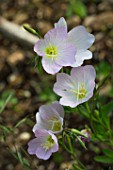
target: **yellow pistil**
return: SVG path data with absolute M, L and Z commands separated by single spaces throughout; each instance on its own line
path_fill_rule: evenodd
M 46 56 L 51 59 L 54 59 L 52 58 L 56 59 L 58 52 L 57 51 L 57 47 L 50 45 L 50 46 L 46 48 L 45 53 L 46 51 Z
M 74 94 L 78 97 L 76 98 L 80 100 L 86 97 L 86 93 L 87 93 L 85 88 L 83 84 L 81 83 L 82 84 L 78 84 L 78 89 L 76 90 L 69 90 L 74 93 L 76 93 Z
M 55 132 L 56 131 L 60 131 L 62 127 L 60 120 L 55 116 L 53 116 L 49 118 L 48 122 L 52 123 L 53 124 L 51 130 Z
M 56 122 L 55 120 L 53 124 L 52 131 L 56 132 L 54 131 L 60 131 L 62 127 L 61 123 L 58 119 Z
M 54 144 L 54 139 L 53 141 L 52 136 L 48 136 L 46 139 L 46 141 L 40 145 L 44 148 L 42 149 L 45 149 L 45 151 L 49 150 Z

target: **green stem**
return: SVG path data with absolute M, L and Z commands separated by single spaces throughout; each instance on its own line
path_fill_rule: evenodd
M 70 152 L 73 157 L 74 158 L 75 158 L 82 169 L 80 170 L 86 170 L 85 166 L 84 166 L 80 160 L 78 159 L 77 155 L 76 155 L 74 150 L 69 136 L 67 134 L 66 136 L 67 140 L 69 147 L 69 148 L 71 152 Z

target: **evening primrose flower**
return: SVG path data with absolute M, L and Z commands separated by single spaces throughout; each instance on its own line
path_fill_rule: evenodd
M 58 151 L 59 148 L 58 141 L 55 135 L 50 132 L 46 131 L 48 130 L 41 129 L 36 131 L 35 130 L 35 134 L 36 138 L 31 140 L 28 144 L 28 153 L 32 155 L 35 155 L 40 159 L 46 160 L 49 159 L 52 154 L 53 153 L 57 151 Z
M 69 42 L 67 42 L 67 32 L 64 26 L 63 26 L 56 28 L 52 29 L 45 34 L 44 39 L 41 39 L 37 41 L 34 47 L 34 51 L 40 56 L 42 56 L 42 65 L 45 71 L 50 74 L 54 74 L 58 72 L 63 66 L 71 66 L 74 62 L 75 64 L 75 59 L 76 49 L 73 44 L 72 44 Z
M 77 61 L 73 62 L 72 67 L 77 67 L 82 65 L 84 60 L 89 59 L 93 58 L 92 57 L 92 52 L 91 52 L 88 50 L 87 50 L 93 43 L 95 39 L 93 35 L 87 32 L 87 31 L 84 26 L 78 26 L 72 29 L 72 30 L 68 32 L 68 42 L 74 45 L 77 51 L 75 55 L 76 60 Z M 67 30 L 67 25 L 65 20 L 62 16 L 62 19 L 61 17 L 57 23 L 55 23 L 55 28 L 58 28 L 65 27 L 66 32 Z
M 54 102 L 50 105 L 44 105 L 39 108 L 39 112 L 36 115 L 36 123 L 34 127 L 33 128 L 33 132 L 34 132 L 39 129 L 45 129 L 50 131 L 51 132 L 57 134 L 55 133 L 60 133 L 62 130 L 63 122 L 64 114 L 64 110 L 62 106 L 57 102 Z
M 95 80 L 94 82 L 96 75 L 95 70 L 93 66 L 89 65 L 85 66 L 82 66 L 74 68 L 72 68 L 71 73 L 71 75 L 68 75 L 64 73 L 61 73 L 57 74 L 57 81 L 54 85 L 54 89 L 53 87 L 54 92 L 60 96 L 61 96 L 60 103 L 60 104 L 65 106 L 69 106 L 73 108 L 80 104 L 85 102 L 91 98 L 93 94 L 93 92 L 95 85 Z

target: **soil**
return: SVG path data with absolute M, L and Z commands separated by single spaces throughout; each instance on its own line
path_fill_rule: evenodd
M 15 41 L 9 39 L 1 34 L 0 35 L 0 99 L 7 99 L 8 96 L 12 95 L 11 99 L 8 103 L 3 111 L 0 116 L 0 123 L 8 127 L 13 128 L 19 121 L 20 125 L 12 132 L 6 134 L 5 143 L 1 136 L 0 150 L 0 170 L 21 170 L 26 169 L 20 165 L 22 164 L 10 153 L 10 150 L 17 151 L 21 152 L 22 156 L 26 158 L 31 160 L 31 170 L 35 169 L 40 170 L 69 170 L 72 162 L 72 159 L 64 150 L 60 149 L 58 153 L 54 154 L 48 161 L 42 161 L 38 159 L 34 156 L 28 156 L 24 153 L 23 148 L 27 153 L 27 144 L 30 139 L 34 137 L 34 134 L 32 132 L 32 128 L 35 123 L 35 115 L 40 105 L 48 103 L 57 99 L 57 98 L 52 89 L 53 85 L 55 81 L 55 76 L 48 75 L 45 71 L 39 69 L 36 61 L 32 62 L 32 60 L 35 54 L 32 50 L 22 44 L 24 43 L 19 44 Z M 113 62 L 113 0 L 95 0 L 93 1 L 89 0 L 83 1 L 87 8 L 87 15 L 84 19 L 74 13 L 69 17 L 67 17 L 67 12 L 69 5 L 69 1 L 67 0 L 20 0 L 0 0 L 0 15 L 6 19 L 21 26 L 26 23 L 30 24 L 34 28 L 38 28 L 43 35 L 52 28 L 54 23 L 62 16 L 66 18 L 69 30 L 78 25 L 84 25 L 90 33 L 94 34 L 96 39 L 94 44 L 90 49 L 93 53 L 93 59 L 89 61 L 85 61 L 85 64 L 91 64 L 95 66 L 99 64 L 104 61 L 108 63 L 112 70 Z M 96 152 L 101 154 L 102 145 L 97 143 L 94 144 L 91 142 L 87 144 L 88 150 L 86 151 L 78 144 L 76 144 L 77 149 L 79 150 L 78 154 L 81 158 L 81 159 L 87 167 L 88 170 L 113 170 L 113 165 L 103 164 L 98 163 L 94 161 L 94 157 Z M 76 114 L 72 114 L 67 116 L 67 123 L 70 128 L 73 124 L 73 128 L 84 128 L 85 124 L 89 124 L 90 123 L 81 116 Z M 101 94 L 107 96 L 107 100 L 111 100 L 113 96 L 108 95 L 112 87 L 113 77 L 113 72 L 111 72 L 111 83 L 108 84 L 105 89 L 102 89 Z M 20 122 L 22 120 L 26 118 L 24 123 Z M 97 80 L 97 81 L 101 80 L 101 75 Z M 1 129 L 0 134 L 3 135 L 3 131 Z M 35 167 L 37 164 L 38 168 Z

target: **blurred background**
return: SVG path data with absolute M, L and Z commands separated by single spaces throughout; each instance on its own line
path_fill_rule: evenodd
M 72 159 L 66 152 L 61 149 L 56 153 L 47 161 L 42 161 L 33 156 L 28 157 L 26 154 L 28 141 L 33 137 L 32 128 L 35 123 L 35 114 L 41 105 L 52 101 L 57 100 L 57 96 L 53 92 L 52 88 L 55 81 L 55 76 L 48 75 L 47 73 L 40 68 L 40 62 L 36 57 L 33 51 L 33 42 L 37 40 L 34 38 L 32 42 L 26 42 L 18 38 L 19 30 L 15 32 L 17 37 L 13 37 L 7 33 L 9 28 L 7 24 L 11 23 L 10 31 L 14 29 L 13 23 L 22 27 L 23 24 L 29 24 L 31 27 L 39 29 L 42 34 L 43 35 L 52 28 L 54 23 L 58 21 L 61 16 L 65 17 L 68 25 L 68 30 L 69 30 L 78 25 L 84 25 L 90 33 L 94 34 L 96 39 L 94 44 L 90 49 L 93 53 L 93 59 L 84 63 L 85 64 L 91 64 L 95 66 L 97 73 L 97 82 L 99 82 L 110 73 L 110 78 L 104 85 L 100 92 L 100 98 L 103 103 L 112 100 L 113 96 L 113 0 L 0 0 L 0 137 L 1 141 L 0 146 L 0 170 L 21 170 L 25 169 L 22 165 L 23 157 L 25 164 L 28 164 L 27 159 L 31 160 L 31 170 L 35 169 L 40 170 L 69 170 Z M 91 142 L 87 144 L 89 149 L 85 152 L 77 143 L 76 146 L 79 149 L 78 154 L 81 158 L 81 159 L 88 168 L 88 170 L 100 169 L 113 170 L 113 166 L 105 165 L 96 162 L 92 159 L 96 153 L 101 153 L 101 144 L 92 144 Z M 76 114 L 67 115 L 67 126 L 82 129 L 89 122 L 81 116 Z M 5 23 L 7 30 L 3 27 Z

